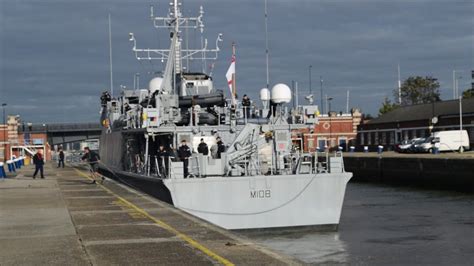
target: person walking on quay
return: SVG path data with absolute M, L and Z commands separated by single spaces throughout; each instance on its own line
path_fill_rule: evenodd
M 82 158 L 83 161 L 88 161 L 90 165 L 90 169 L 92 178 L 93 179 L 92 184 L 96 184 L 96 180 L 99 174 L 98 173 L 100 160 L 100 156 L 95 152 L 90 150 L 90 148 L 89 147 L 85 147 L 84 150 L 84 154 Z M 104 177 L 102 177 L 102 182 L 104 181 Z
M 189 173 L 188 170 L 189 161 L 189 157 L 191 157 L 191 151 L 185 140 L 183 138 L 182 143 L 183 144 L 179 147 L 178 152 L 178 156 L 183 163 L 184 177 L 186 179 Z
M 60 168 L 62 164 L 62 168 L 66 167 L 64 165 L 64 161 L 65 157 L 64 153 L 62 149 L 59 149 L 58 165 L 57 168 Z
M 33 162 L 35 165 L 35 171 L 33 175 L 33 179 L 35 179 L 38 172 L 39 170 L 41 178 L 44 179 L 44 174 L 43 170 L 44 160 L 41 149 L 40 151 L 39 149 L 36 154 L 33 157 Z
M 209 149 L 207 144 L 205 143 L 203 138 L 201 138 L 200 143 L 198 146 L 198 153 L 200 153 L 207 156 L 209 153 Z

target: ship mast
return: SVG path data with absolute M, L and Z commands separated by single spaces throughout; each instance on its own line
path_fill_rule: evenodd
M 156 29 L 168 29 L 170 32 L 171 44 L 169 49 L 153 49 L 149 48 L 145 49 L 137 48 L 136 41 L 134 34 L 130 32 L 130 40 L 133 44 L 132 50 L 137 60 L 154 60 L 167 61 L 163 77 L 162 89 L 169 93 L 173 93 L 176 88 L 175 80 L 177 75 L 181 75 L 182 71 L 182 60 L 217 60 L 220 49 L 218 43 L 222 41 L 222 34 L 219 33 L 215 42 L 215 48 L 208 48 L 208 42 L 206 38 L 203 41 L 202 47 L 198 49 L 183 49 L 182 45 L 182 36 L 180 36 L 180 30 L 185 29 L 198 29 L 202 35 L 204 32 L 204 26 L 203 19 L 204 11 L 201 5 L 198 16 L 194 17 L 183 17 L 181 11 L 181 4 L 178 0 L 174 0 L 169 4 L 170 8 L 166 17 L 155 16 L 153 5 L 150 9 L 150 17 Z M 166 84 L 172 84 L 172 88 L 165 88 Z M 179 95 L 185 95 L 185 91 L 181 91 Z

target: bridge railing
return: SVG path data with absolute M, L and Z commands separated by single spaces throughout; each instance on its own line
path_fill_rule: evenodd
M 100 131 L 102 128 L 99 123 L 51 123 L 49 124 L 37 124 L 29 125 L 23 124 L 18 126 L 18 130 L 20 133 L 33 132 L 53 132 L 82 131 Z

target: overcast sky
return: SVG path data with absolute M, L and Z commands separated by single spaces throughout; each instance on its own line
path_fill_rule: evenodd
M 320 101 L 320 86 L 319 77 L 323 76 L 323 92 L 333 98 L 332 110 L 345 110 L 347 89 L 350 91 L 350 106 L 360 108 L 363 112 L 376 115 L 384 97 L 393 98 L 392 91 L 397 85 L 397 64 L 400 63 L 402 80 L 411 75 L 431 75 L 440 81 L 442 99 L 452 99 L 452 70 L 459 71 L 459 87 L 463 90 L 469 87 L 471 82 L 470 72 L 474 67 L 474 0 L 434 0 L 428 1 L 390 0 L 268 0 L 270 63 L 270 84 L 299 82 L 301 99 L 309 90 L 309 65 L 312 65 L 312 88 L 318 105 Z M 113 68 L 115 93 L 119 93 L 121 84 L 132 88 L 134 73 L 141 72 L 141 87 L 145 87 L 152 72 L 161 71 L 162 62 L 138 62 L 132 53 L 127 33 L 134 32 L 139 48 L 168 47 L 168 34 L 159 34 L 152 26 L 149 16 L 149 4 L 155 4 L 155 14 L 166 15 L 168 1 L 118 0 L 95 1 L 87 0 L 0 0 L 0 102 L 7 102 L 7 114 L 20 114 L 24 122 L 98 122 L 100 93 L 109 87 L 108 13 L 112 18 Z M 227 90 L 225 76 L 231 58 L 231 42 L 237 44 L 237 83 L 239 95 L 248 94 L 257 101 L 258 91 L 266 85 L 265 65 L 264 0 L 185 0 L 183 4 L 183 13 L 197 16 L 199 6 L 204 5 L 206 30 L 205 35 L 212 47 L 219 32 L 223 34 L 222 50 L 216 63 L 213 75 L 216 87 Z M 190 44 L 197 43 L 200 34 L 189 31 Z M 199 70 L 200 65 L 196 64 L 192 70 Z

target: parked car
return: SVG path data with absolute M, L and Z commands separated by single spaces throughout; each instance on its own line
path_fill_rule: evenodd
M 395 151 L 400 153 L 404 153 L 408 151 L 406 150 L 409 149 L 412 144 L 412 141 L 410 140 L 404 140 L 399 143 L 395 145 Z
M 415 139 L 405 140 L 404 140 L 395 146 L 395 151 L 399 152 L 400 153 L 410 153 L 414 152 L 413 147 L 413 145 L 417 142 L 422 141 L 426 138 L 413 138 Z
M 422 145 L 423 145 L 428 142 L 427 141 L 428 138 L 415 138 L 413 142 L 409 149 L 409 152 L 413 153 L 424 152 L 423 150 L 422 152 Z M 432 144 L 431 143 L 430 140 L 428 143 Z
M 429 152 L 431 153 L 434 147 L 433 139 L 434 139 L 433 137 L 429 137 L 425 139 L 422 139 L 424 140 L 418 142 L 413 145 L 412 149 L 414 153 L 418 153 Z

